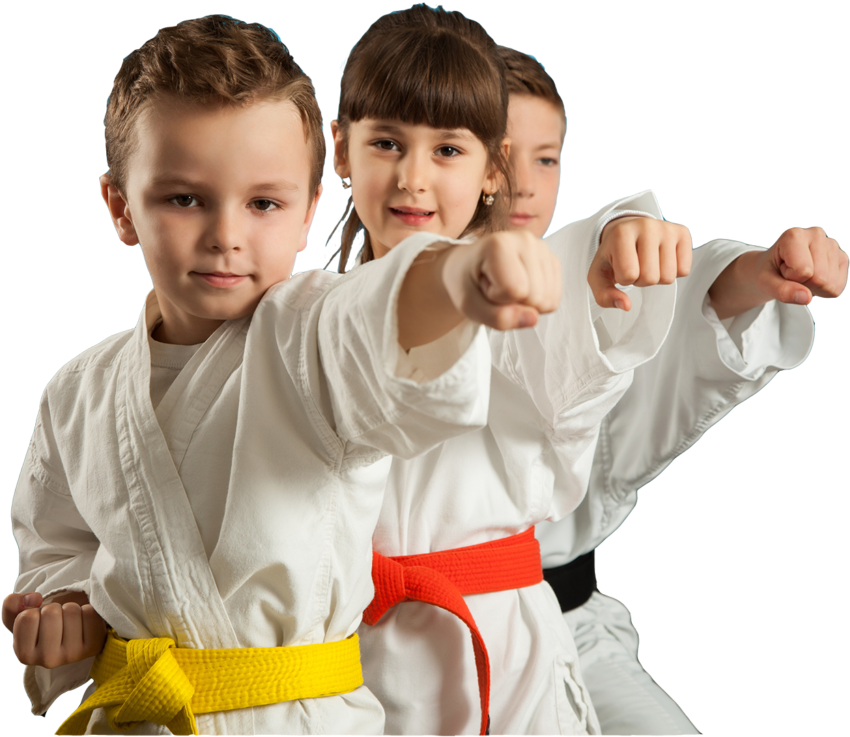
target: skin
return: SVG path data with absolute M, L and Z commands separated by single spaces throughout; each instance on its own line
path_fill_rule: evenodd
M 514 190 L 510 218 L 510 229 L 515 230 L 527 230 L 542 239 L 548 229 L 554 214 L 561 173 L 560 162 L 566 124 L 562 114 L 554 105 L 545 99 L 529 95 L 511 95 L 508 114 L 508 135 L 511 141 L 510 161 L 514 178 Z
M 492 194 L 498 190 L 499 184 L 483 143 L 468 129 L 440 130 L 424 125 L 413 125 L 394 120 L 365 119 L 350 124 L 346 142 L 336 121 L 332 122 L 335 150 L 335 170 L 341 177 L 351 178 L 354 206 L 370 236 L 375 256 L 379 258 L 408 236 L 421 231 L 436 233 L 452 238 L 459 237 L 473 217 L 481 193 Z
M 303 250 L 320 193 L 309 191 L 310 159 L 299 112 L 291 101 L 265 100 L 243 107 L 186 105 L 167 97 L 143 113 L 137 125 L 138 147 L 129 160 L 125 192 L 120 192 L 106 175 L 101 178 L 102 192 L 120 240 L 127 245 L 140 244 L 164 318 L 153 336 L 165 343 L 194 344 L 205 341 L 223 321 L 251 315 L 269 286 L 289 278 L 297 252 Z
M 738 257 L 718 276 L 709 291 L 711 302 L 720 320 L 735 316 L 775 299 L 787 303 L 807 305 L 813 296 L 836 297 L 846 288 L 849 258 L 821 228 L 789 228 L 768 251 L 752 251 Z M 647 218 L 620 218 L 608 224 L 603 231 L 600 248 L 589 270 L 588 281 L 599 305 L 629 310 L 631 305 L 627 295 L 613 284 L 644 286 L 672 283 L 673 279 L 689 274 L 691 259 L 691 238 L 683 226 Z M 508 129 L 511 140 L 510 161 L 516 180 L 517 195 L 513 204 L 511 229 L 528 231 L 539 237 L 545 235 L 554 214 L 560 178 L 559 155 L 563 141 L 564 121 L 560 111 L 546 100 L 528 95 L 512 95 L 510 99 Z M 528 218 L 514 217 L 528 213 Z

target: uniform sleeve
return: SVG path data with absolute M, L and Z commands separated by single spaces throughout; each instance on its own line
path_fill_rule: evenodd
M 609 205 L 590 218 L 567 226 L 546 240 L 561 262 L 563 291 L 562 302 L 555 313 L 541 317 L 536 328 L 506 334 L 490 333 L 494 367 L 533 401 L 546 452 L 553 452 L 555 474 L 549 519 L 558 519 L 573 511 L 585 495 L 600 423 L 630 384 L 632 370 L 657 354 L 672 322 L 677 285 L 630 289 L 632 309 L 627 313 L 617 309 L 598 309 L 587 282 L 588 268 L 596 251 L 603 226 L 616 217 L 634 213 L 660 218 L 660 211 L 651 191 Z
M 326 387 L 335 432 L 343 443 L 356 445 L 404 458 L 414 457 L 454 436 L 486 424 L 490 374 L 490 351 L 486 335 L 480 326 L 467 323 L 433 344 L 416 349 L 406 356 L 398 343 L 397 306 L 402 282 L 414 259 L 425 249 L 435 247 L 439 238 L 430 233 L 409 238 L 383 258 L 359 267 L 328 290 L 311 310 L 311 317 L 321 372 L 313 371 L 310 376 L 313 386 L 322 383 Z
M 672 321 L 676 290 L 676 284 L 629 290 L 633 308 L 628 313 L 614 309 L 598 309 L 587 282 L 588 268 L 596 251 L 602 227 L 616 217 L 637 212 L 655 217 L 661 215 L 654 197 L 649 192 L 608 205 L 590 218 L 567 226 L 545 240 L 561 262 L 563 297 L 557 312 L 541 317 L 535 329 L 490 334 L 494 366 L 531 396 L 545 422 L 557 433 L 571 435 L 578 415 L 572 411 L 581 397 L 598 397 L 621 382 L 620 377 L 651 358 L 658 352 Z M 588 422 L 596 425 L 608 409 L 600 404 Z
M 48 604 L 55 595 L 69 591 L 90 593 L 89 584 L 90 571 L 99 543 L 78 512 L 65 479 L 45 400 L 42 406 L 14 495 L 12 507 L 13 531 L 20 550 L 20 572 L 14 589 L 18 593 L 33 591 L 41 593 Z M 58 696 L 88 681 L 92 658 L 55 669 L 27 666 L 24 675 L 24 684 L 35 714 L 43 714 Z
M 546 567 L 561 565 L 595 547 L 623 521 L 636 503 L 636 490 L 650 481 L 733 408 L 763 388 L 781 370 L 796 367 L 806 358 L 813 342 L 814 326 L 808 308 L 773 301 L 721 323 L 710 303 L 708 291 L 717 277 L 735 258 L 754 247 L 732 241 L 718 239 L 695 250 L 691 275 L 679 280 L 676 313 L 669 336 L 656 357 L 636 369 L 631 386 L 603 422 L 594 458 L 588 493 L 575 515 L 555 525 L 542 525 L 539 529 Z

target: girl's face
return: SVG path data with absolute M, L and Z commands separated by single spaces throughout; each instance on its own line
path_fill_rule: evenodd
M 553 104 L 544 99 L 529 95 L 512 94 L 509 101 L 508 118 L 508 134 L 511 140 L 510 162 L 514 178 L 514 188 L 509 227 L 513 230 L 527 229 L 541 239 L 545 235 L 553 217 L 559 188 L 561 151 L 565 133 L 565 123 L 563 115 Z
M 485 145 L 468 129 L 444 130 L 392 120 L 365 119 L 349 125 L 347 146 L 336 120 L 332 124 L 335 148 L 335 171 L 342 178 L 350 177 L 354 206 L 370 237 L 375 258 L 381 257 L 405 238 L 417 232 L 428 232 L 458 239 L 472 219 L 483 192 L 491 195 L 499 188 Z

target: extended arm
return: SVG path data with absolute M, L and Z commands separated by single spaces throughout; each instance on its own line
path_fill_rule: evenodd
M 457 326 L 464 318 L 501 330 L 530 327 L 536 324 L 539 314 L 551 312 L 557 307 L 560 297 L 560 271 L 557 259 L 542 241 L 524 232 L 516 233 L 505 232 L 487 235 L 473 243 L 464 243 L 434 251 L 426 251 L 416 259 L 407 274 L 399 294 L 398 309 L 399 343 L 405 350 L 433 342 Z
M 770 249 L 749 251 L 735 259 L 716 279 L 709 290 L 712 306 L 721 320 L 738 315 L 775 299 L 783 303 L 808 305 L 813 296 L 831 298 L 839 296 L 846 286 L 848 271 L 848 258 L 834 239 L 828 238 L 822 229 L 816 227 L 807 229 L 793 228 L 785 231 Z

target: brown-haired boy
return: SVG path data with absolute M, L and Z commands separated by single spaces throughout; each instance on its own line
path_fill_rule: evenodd
M 515 278 L 526 279 L 523 263 L 550 270 L 556 262 L 543 244 L 526 236 L 495 237 L 417 258 L 424 244 L 414 240 L 345 279 L 322 271 L 289 279 L 295 255 L 303 248 L 319 196 L 324 150 L 321 119 L 311 84 L 272 30 L 221 15 L 168 27 L 125 59 L 109 101 L 105 125 L 110 172 L 101 179 L 103 196 L 121 242 L 140 245 L 154 285 L 136 329 L 104 340 L 63 367 L 46 388 L 13 503 L 13 524 L 21 555 L 21 576 L 2 608 L 36 713 L 44 713 L 58 694 L 94 678 L 98 688 L 61 729 L 67 733 L 119 730 L 225 733 L 382 733 L 384 711 L 362 682 L 355 630 L 371 597 L 371 536 L 381 503 L 388 454 L 411 456 L 485 421 L 490 360 L 486 338 L 474 323 L 453 346 L 424 347 L 425 365 L 418 365 L 402 350 L 430 343 L 468 318 L 509 328 L 531 323 L 558 304 L 559 284 L 547 281 L 520 295 Z M 486 272 L 494 292 L 479 285 Z
M 596 591 L 593 550 L 624 521 L 635 505 L 637 489 L 650 481 L 730 410 L 767 384 L 779 370 L 796 367 L 807 355 L 813 339 L 813 322 L 805 307 L 813 296 L 836 297 L 847 282 L 848 257 L 819 228 L 787 230 L 770 250 L 764 250 L 733 241 L 717 240 L 694 251 L 691 275 L 679 279 L 675 317 L 669 335 L 657 356 L 635 370 L 633 383 L 603 423 L 587 495 L 575 513 L 557 523 L 538 526 L 546 578 L 554 588 L 577 645 L 583 675 L 604 734 L 684 734 L 698 731 L 679 707 L 643 669 L 637 657 L 638 636 L 625 605 Z M 564 106 L 553 80 L 534 57 L 501 46 L 510 97 L 509 115 L 510 157 L 515 182 L 510 227 L 544 236 L 553 218 L 560 177 L 560 156 L 566 130 Z M 549 243 L 557 253 L 557 235 Z

